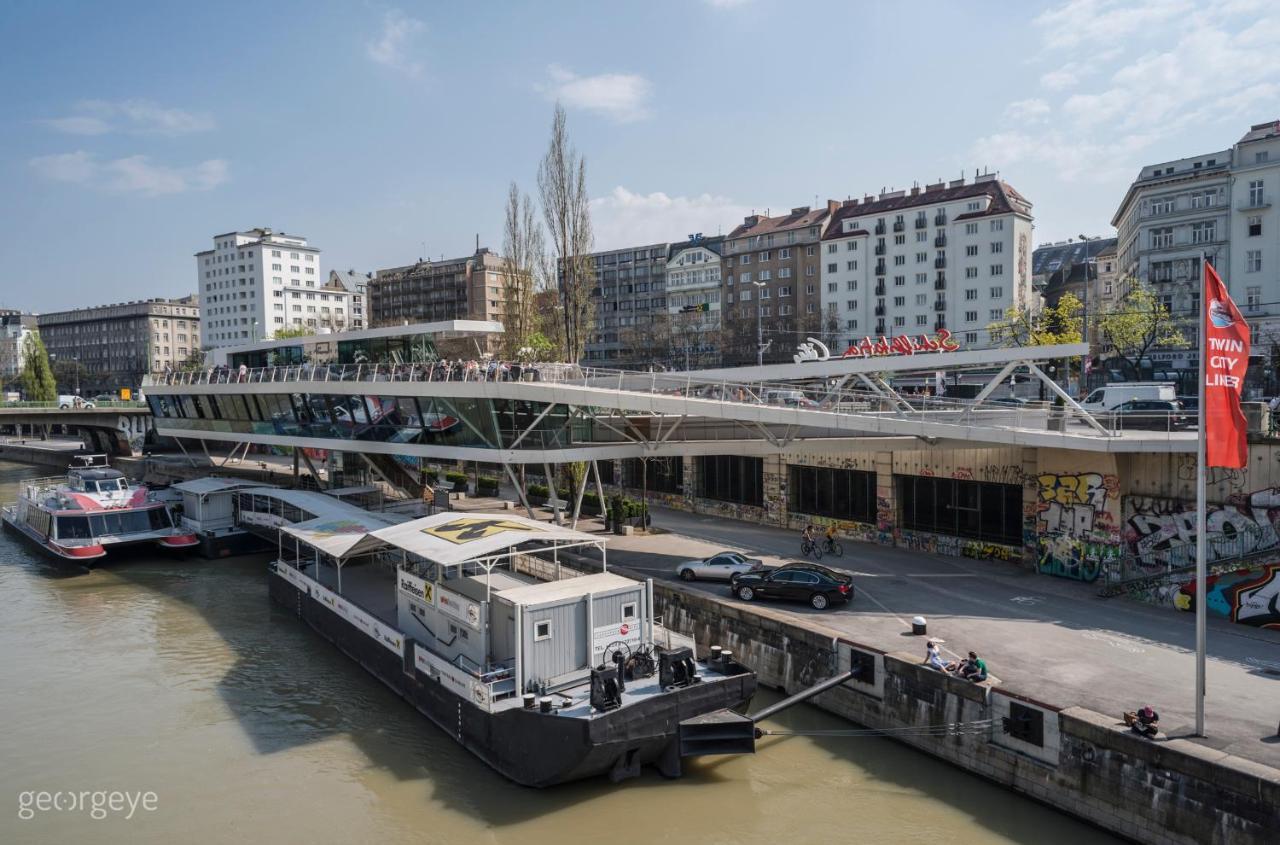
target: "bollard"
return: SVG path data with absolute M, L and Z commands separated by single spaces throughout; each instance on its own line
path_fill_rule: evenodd
M 912 620 L 912 635 L 922 636 L 927 634 L 927 628 L 926 619 L 922 616 L 916 615 Z

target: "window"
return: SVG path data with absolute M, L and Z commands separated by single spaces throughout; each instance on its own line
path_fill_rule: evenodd
M 978 292 L 977 289 L 965 289 L 965 300 L 976 300 L 978 296 Z
M 965 311 L 965 318 L 966 322 L 976 322 L 978 318 L 978 311 Z
M 1151 215 L 1161 215 L 1173 213 L 1175 206 L 1173 197 L 1161 197 L 1153 200 L 1151 204 Z
M 847 470 L 799 465 L 789 465 L 788 508 L 793 513 L 866 523 L 875 523 L 876 493 L 876 476 L 873 471 Z
M 757 256 L 757 260 L 762 261 L 769 261 L 769 253 L 766 249 L 766 251 L 761 253 Z
M 998 299 L 1003 297 L 1003 288 L 1000 286 L 994 286 L 990 288 L 990 297 Z
M 698 485 L 699 495 L 704 498 L 760 507 L 763 503 L 763 459 L 731 455 L 697 456 Z
M 928 256 L 927 252 L 917 252 L 915 255 L 915 259 L 917 263 L 924 262 L 928 260 Z
M 834 282 L 829 282 L 827 285 L 827 293 L 836 293 L 838 290 L 838 283 Z
M 1173 231 L 1172 227 L 1163 227 L 1150 230 L 1150 245 L 1152 249 L 1169 248 L 1173 246 Z
M 849 291 L 856 291 L 858 288 L 858 284 L 857 280 L 851 280 L 846 282 L 846 289 Z
M 894 296 L 894 307 L 905 307 L 905 296 Z
M 965 228 L 965 235 L 973 235 L 977 234 L 978 230 L 978 224 L 975 222 L 971 223 L 966 223 Z
M 1249 207 L 1261 207 L 1264 203 L 1263 188 L 1265 183 L 1261 180 L 1254 180 L 1249 182 Z
M 1253 273 L 1261 271 L 1262 265 L 1262 250 L 1250 250 L 1246 252 L 1246 272 Z
M 1012 545 L 1020 544 L 1022 535 L 1022 490 L 1020 486 L 933 477 L 896 475 L 900 527 L 904 529 L 932 532 Z
M 827 263 L 827 273 L 836 273 L 838 269 L 838 265 L 835 263 Z
M 966 248 L 966 256 L 978 256 L 978 245 L 967 245 Z
M 816 253 L 816 248 L 813 244 L 806 247 L 806 256 L 813 257 Z
M 778 291 L 778 297 L 787 297 L 791 296 L 791 290 L 790 286 L 781 286 Z
M 835 242 L 827 245 L 827 254 L 833 254 L 837 252 L 838 246 Z
M 906 255 L 894 255 L 894 262 L 895 266 L 901 266 L 905 264 L 906 259 Z
M 779 259 L 788 259 L 790 256 L 790 252 L 789 248 L 783 248 L 779 250 Z
M 1004 220 L 995 220 L 990 222 L 990 230 L 994 232 L 999 231 L 1003 231 L 1004 227 Z
M 894 316 L 894 327 L 905 327 L 905 316 Z
M 894 277 L 894 282 L 895 286 L 905 286 L 905 275 L 898 275 Z
M 551 636 L 551 620 L 541 620 L 534 623 L 534 641 L 540 641 L 550 640 Z
M 846 247 L 846 251 L 856 251 L 858 248 L 858 242 L 852 240 L 847 242 Z
M 1216 221 L 1206 221 L 1198 223 L 1191 224 L 1192 244 L 1200 244 L 1212 242 L 1215 238 L 1216 232 Z
M 1247 220 L 1247 226 L 1248 236 L 1252 237 L 1261 236 L 1262 232 L 1262 224 L 1260 216 L 1250 216 Z
M 927 315 L 923 314 L 917 314 L 915 320 L 917 326 L 927 326 Z
M 1261 306 L 1261 286 L 1250 286 L 1246 288 L 1246 301 L 1248 309 L 1255 310 Z
M 858 264 L 857 260 L 851 260 L 846 262 L 846 269 L 849 271 L 856 271 L 858 268 Z
M 846 310 L 856 310 L 858 307 L 858 299 L 851 299 L 846 301 Z
M 927 294 L 917 294 L 915 298 L 915 304 L 918 306 L 925 306 L 927 303 Z
M 1268 151 L 1260 151 L 1255 153 L 1255 163 L 1264 163 L 1268 161 L 1269 154 Z
M 1003 275 L 1003 264 L 994 264 L 990 266 L 990 275 L 995 276 Z
M 989 319 L 993 321 L 1002 319 L 1004 316 L 1000 308 L 993 308 L 989 310 Z
M 751 264 L 751 254 L 745 254 L 741 256 L 741 262 L 743 266 Z
M 991 253 L 1003 253 L 1003 242 L 991 242 L 990 249 Z
M 621 611 L 621 617 L 623 621 L 631 620 L 636 618 L 637 610 L 637 604 L 634 602 L 622 604 Z

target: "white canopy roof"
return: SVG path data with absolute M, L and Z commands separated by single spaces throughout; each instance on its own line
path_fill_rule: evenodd
M 353 553 L 373 550 L 383 545 L 377 541 L 368 539 L 374 531 L 387 527 L 388 521 L 379 514 L 369 513 L 346 513 L 336 516 L 332 515 L 324 516 L 291 525 L 280 526 L 282 531 L 335 558 L 341 558 Z
M 172 485 L 172 489 L 199 495 L 205 495 L 215 492 L 251 488 L 272 486 L 259 482 L 250 480 L 234 478 L 203 477 L 186 481 Z
M 509 514 L 446 512 L 373 531 L 371 536 L 387 544 L 443 565 L 460 563 L 488 556 L 513 546 L 531 542 L 567 544 L 582 544 L 603 542 L 595 536 L 568 528 Z
M 495 591 L 495 595 L 515 605 L 529 606 L 553 602 L 594 593 L 602 593 L 610 591 L 637 587 L 640 582 L 612 573 L 595 573 L 562 580 L 521 585 Z

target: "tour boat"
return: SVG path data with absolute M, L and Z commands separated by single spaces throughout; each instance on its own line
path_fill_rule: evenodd
M 31 480 L 21 486 L 18 502 L 3 506 L 3 519 L 6 526 L 24 535 L 57 557 L 90 566 L 107 554 L 108 547 L 145 543 L 152 543 L 164 549 L 187 549 L 198 544 L 197 538 L 188 528 L 176 526 L 169 506 L 155 497 L 145 486 L 131 484 L 121 472 L 106 466 L 105 456 L 83 456 L 76 465 L 69 468 L 66 476 Z

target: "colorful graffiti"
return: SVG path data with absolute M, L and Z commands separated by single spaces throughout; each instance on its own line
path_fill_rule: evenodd
M 1017 548 L 983 541 L 966 540 L 953 536 L 921 532 L 901 531 L 898 538 L 898 546 L 911 550 L 954 556 L 961 556 L 981 560 L 1015 561 L 1020 559 L 1020 553 Z
M 1043 473 L 1038 476 L 1038 494 L 1036 522 L 1036 555 L 1038 572 L 1045 574 L 1089 582 L 1096 580 L 1104 569 L 1114 566 L 1121 557 L 1120 533 L 1116 524 L 1119 490 L 1117 476 L 1095 472 L 1065 474 Z
M 1280 564 L 1271 564 L 1260 568 L 1241 570 L 1207 578 L 1205 601 L 1208 612 L 1235 622 L 1252 626 L 1280 630 Z M 1194 611 L 1195 582 L 1180 584 L 1170 597 L 1175 607 L 1185 611 Z
M 1124 540 L 1136 566 L 1145 571 L 1159 571 L 1192 563 L 1196 538 L 1196 510 L 1194 506 L 1177 500 L 1132 496 L 1126 499 L 1126 510 L 1130 515 L 1125 523 Z M 1280 519 L 1280 488 L 1273 487 L 1231 496 L 1226 507 L 1211 507 L 1206 518 L 1208 564 L 1212 564 L 1272 550 L 1280 554 L 1280 535 L 1276 532 Z

